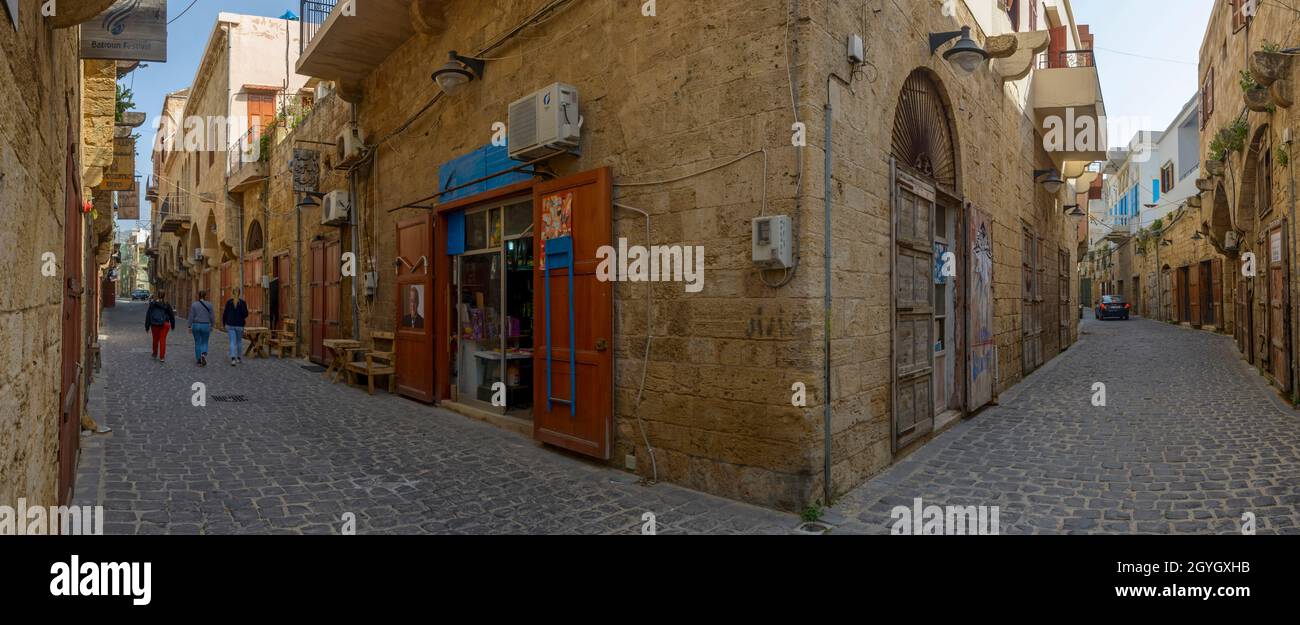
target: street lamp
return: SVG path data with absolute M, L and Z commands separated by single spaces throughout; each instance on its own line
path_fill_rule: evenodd
M 458 55 L 454 50 L 449 53 L 449 61 L 433 73 L 432 78 L 447 96 L 452 95 L 462 87 L 470 82 L 483 76 L 485 69 L 485 60 Z
M 932 56 L 941 46 L 954 39 L 960 37 L 957 43 L 942 55 L 948 61 L 953 67 L 968 75 L 972 74 L 984 63 L 990 58 L 990 54 L 973 41 L 970 35 L 970 27 L 964 25 L 961 30 L 929 34 L 929 40 Z
M 1034 170 L 1033 175 L 1033 179 L 1037 182 L 1040 177 L 1046 176 L 1040 183 L 1047 192 L 1051 194 L 1056 194 L 1061 189 L 1063 182 L 1057 169 L 1048 169 Z
M 298 202 L 296 206 L 298 209 L 311 208 L 315 208 L 320 206 L 319 200 L 325 197 L 325 194 L 316 192 L 306 191 L 301 192 L 302 197 Z

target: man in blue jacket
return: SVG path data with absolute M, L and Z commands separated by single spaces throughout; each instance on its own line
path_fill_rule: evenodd
M 232 292 L 232 298 L 226 302 L 223 311 L 222 322 L 226 329 L 229 338 L 230 360 L 231 366 L 242 363 L 242 342 L 245 326 L 249 313 L 246 303 L 240 296 L 240 288 L 235 288 Z

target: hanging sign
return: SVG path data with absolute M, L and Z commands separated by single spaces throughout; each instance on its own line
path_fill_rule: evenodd
M 167 62 L 167 23 L 166 0 L 119 0 L 94 19 L 81 24 L 81 40 L 80 59 L 129 60 Z
M 293 189 L 295 193 L 310 192 L 317 192 L 319 187 L 320 167 L 320 152 L 315 150 L 294 148 L 289 165 L 293 181 Z
M 118 137 L 114 139 L 114 158 L 109 168 L 105 171 L 99 188 L 108 191 L 129 191 L 134 188 L 135 166 L 135 138 L 129 137 Z
M 130 190 L 116 192 L 117 198 L 118 218 L 125 220 L 139 220 L 140 205 L 138 189 L 137 185 L 133 183 Z

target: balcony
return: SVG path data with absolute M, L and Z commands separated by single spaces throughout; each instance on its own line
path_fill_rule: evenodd
M 159 189 L 157 180 L 154 176 L 150 176 L 147 180 L 145 191 L 145 198 L 151 202 L 156 202 L 158 198 Z
M 340 94 L 355 93 L 365 78 L 394 51 L 416 33 L 409 7 L 411 0 L 367 0 L 363 12 L 353 16 L 341 16 L 341 12 L 349 3 L 332 0 L 301 0 L 301 54 L 295 67 L 298 74 L 339 82 L 341 86 Z
M 271 133 L 273 128 L 255 127 L 251 128 L 230 145 L 227 151 L 228 159 L 228 168 L 227 189 L 231 192 L 241 192 L 265 180 L 268 176 L 268 167 Z
M 191 222 L 191 217 L 188 204 L 183 193 L 172 196 L 164 202 L 160 211 L 162 220 L 161 232 L 176 233 L 183 229 L 188 227 Z
M 1090 164 L 1107 158 L 1107 132 L 1104 103 L 1095 58 L 1091 50 L 1068 50 L 1041 55 L 1031 88 L 1031 101 L 1039 128 L 1054 164 L 1065 178 L 1076 178 L 1086 172 Z M 1048 141 L 1050 135 L 1060 141 Z

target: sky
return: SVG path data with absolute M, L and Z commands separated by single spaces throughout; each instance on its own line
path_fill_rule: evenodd
M 1108 116 L 1113 120 L 1123 120 L 1130 131 L 1140 119 L 1143 129 L 1163 131 L 1197 90 L 1199 48 L 1214 0 L 1072 0 L 1076 23 L 1089 25 L 1096 38 L 1096 57 Z M 136 109 L 147 113 L 149 121 L 140 131 L 136 171 L 143 181 L 152 173 L 150 155 L 154 139 L 153 120 L 159 116 L 165 94 L 190 85 L 219 11 L 277 17 L 288 11 L 300 12 L 299 0 L 168 0 L 169 31 L 167 63 L 150 63 L 125 77 L 121 84 L 133 90 Z M 1111 137 L 1110 146 L 1126 145 L 1131 136 Z M 118 227 L 123 230 L 134 228 L 137 222 L 123 220 Z M 148 216 L 147 201 L 141 209 L 142 216 Z
M 1144 120 L 1140 127 L 1144 130 L 1164 131 L 1197 90 L 1199 82 L 1198 60 L 1200 46 L 1215 0 L 1073 0 L 1072 5 L 1076 22 L 1080 25 L 1088 25 L 1095 36 L 1095 55 L 1108 117 L 1113 121 L 1124 120 L 1129 136 L 1110 137 L 1110 147 L 1125 146 L 1132 137 L 1136 120 Z
M 168 63 L 147 62 L 145 67 L 138 69 L 119 81 L 123 86 L 132 89 L 136 106 L 134 110 L 146 112 L 148 120 L 138 131 L 141 137 L 137 145 L 136 172 L 142 182 L 152 174 L 151 152 L 155 136 L 153 121 L 160 115 L 164 96 L 168 93 L 190 86 L 219 13 L 223 12 L 278 17 L 290 11 L 297 15 L 300 10 L 300 0 L 168 0 L 168 21 L 175 20 L 168 27 Z M 142 194 L 141 225 L 147 227 L 150 210 Z M 119 220 L 119 231 L 135 229 L 137 221 Z

